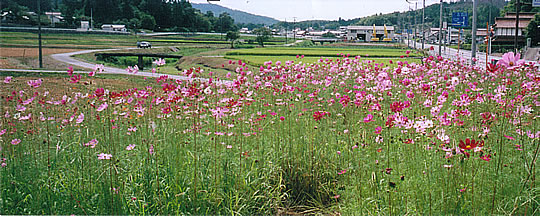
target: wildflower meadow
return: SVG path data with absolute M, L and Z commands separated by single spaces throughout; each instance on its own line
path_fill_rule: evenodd
M 142 80 L 144 87 L 113 90 L 102 83 L 84 80 L 101 76 L 104 69 L 99 64 L 91 74 L 74 74 L 72 67 L 61 76 L 65 85 L 76 86 L 53 92 L 43 87 L 41 78 L 22 82 L 21 77 L 2 76 L 0 110 L 0 214 L 211 214 L 254 215 L 285 214 L 407 215 L 477 215 L 500 214 L 540 215 L 537 159 L 540 145 L 539 105 L 540 73 L 538 67 L 520 61 L 519 56 L 508 52 L 498 64 L 471 66 L 460 60 L 450 60 L 432 56 L 424 58 L 421 63 L 411 63 L 397 59 L 377 63 L 344 54 L 332 59 L 321 59 L 315 63 L 302 63 L 301 57 L 284 62 L 267 62 L 255 71 L 240 60 L 229 61 L 238 69 L 226 75 L 226 79 L 198 77 L 213 77 L 212 72 L 194 68 L 182 71 L 190 80 L 176 80 L 163 76 L 129 78 Z M 159 72 L 162 61 L 156 61 L 154 71 Z M 139 69 L 129 67 L 130 73 L 137 73 Z

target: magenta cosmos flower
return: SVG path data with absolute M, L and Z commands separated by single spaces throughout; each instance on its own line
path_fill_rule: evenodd
M 519 66 L 524 64 L 524 60 L 520 60 L 520 56 L 521 57 L 519 53 L 514 54 L 513 52 L 508 52 L 503 55 L 501 60 L 498 61 L 497 65 L 502 65 L 508 68 L 509 69 L 513 69 Z

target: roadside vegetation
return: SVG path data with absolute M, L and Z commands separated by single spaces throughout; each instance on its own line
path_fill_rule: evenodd
M 344 54 L 315 64 L 286 62 L 266 64 L 252 71 L 243 61 L 232 61 L 227 65 L 238 68 L 225 76 L 228 81 L 219 81 L 212 72 L 195 68 L 186 69 L 181 73 L 194 79 L 205 75 L 213 79 L 172 80 L 165 76 L 148 78 L 102 75 L 98 66 L 93 76 L 66 73 L 59 75 L 0 72 L 0 112 L 0 214 L 237 214 L 250 215 L 291 214 L 397 214 L 439 214 L 470 215 L 504 214 L 535 215 L 539 213 L 537 178 L 540 130 L 534 108 L 537 101 L 539 69 L 516 60 L 512 54 L 506 55 L 500 63 L 485 69 L 441 58 L 427 57 L 420 63 L 401 63 L 390 67 Z M 156 71 L 162 71 L 162 62 L 158 61 Z

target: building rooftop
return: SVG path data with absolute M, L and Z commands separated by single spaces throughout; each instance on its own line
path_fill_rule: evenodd
M 495 20 L 495 24 L 497 28 L 515 28 L 516 19 L 514 18 L 496 18 Z M 528 18 L 521 19 L 520 17 L 519 24 L 519 28 L 526 28 L 532 19 L 526 19 Z
M 347 26 L 347 29 L 352 30 L 373 30 L 373 26 Z M 378 31 L 382 31 L 384 30 L 384 26 L 375 26 L 375 29 Z M 386 29 L 389 31 L 394 31 L 394 26 L 386 26 Z

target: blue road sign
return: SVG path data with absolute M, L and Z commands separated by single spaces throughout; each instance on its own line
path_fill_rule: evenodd
M 532 5 L 534 7 L 540 7 L 540 0 L 533 0 Z
M 467 27 L 468 25 L 468 13 L 464 12 L 453 12 L 452 15 L 452 26 L 457 27 Z

